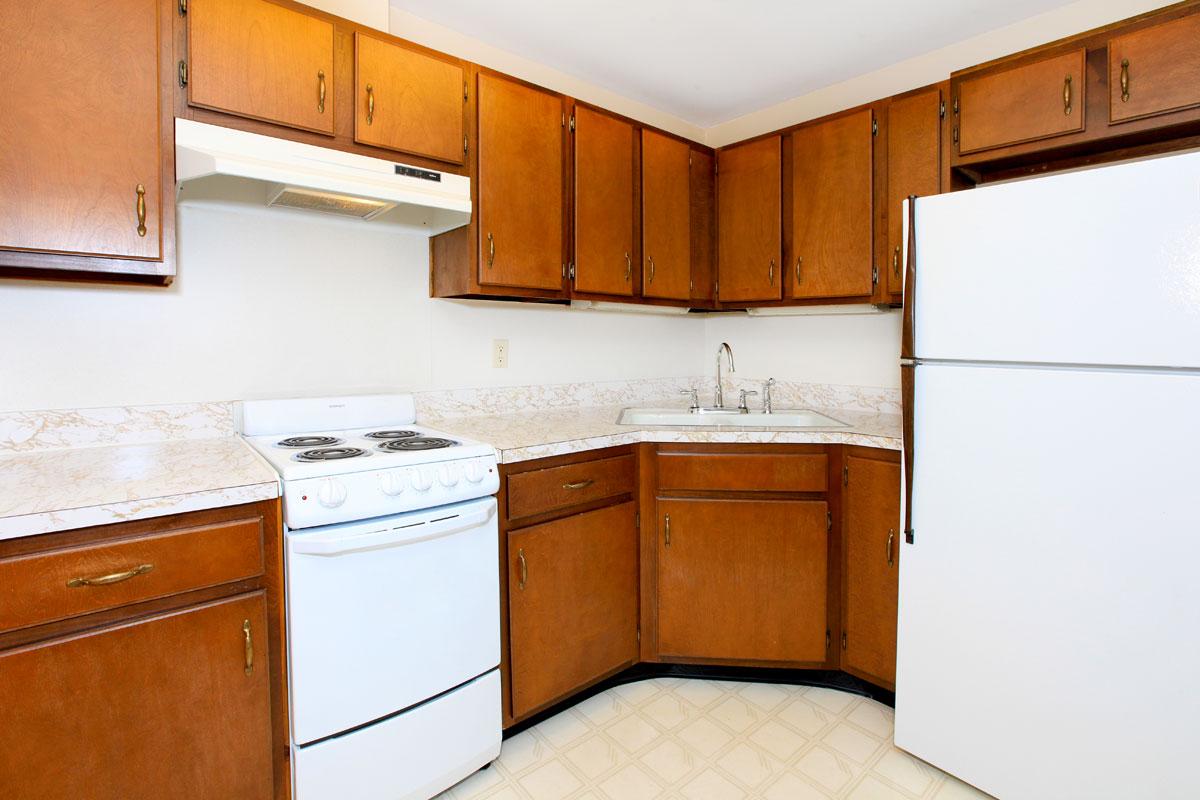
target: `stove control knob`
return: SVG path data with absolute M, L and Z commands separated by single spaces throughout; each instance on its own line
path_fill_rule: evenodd
M 334 478 L 327 478 L 322 481 L 319 487 L 317 494 L 317 498 L 320 504 L 327 508 L 335 508 L 342 505 L 345 501 L 348 493 L 345 484 Z
M 438 468 L 438 479 L 441 484 L 448 488 L 457 485 L 461 477 L 461 468 L 456 464 L 445 464 Z
M 405 490 L 405 482 L 402 475 L 396 472 L 382 472 L 379 476 L 379 482 L 381 490 L 385 495 L 394 497 L 402 494 Z
M 473 483 L 480 483 L 486 475 L 486 472 L 483 465 L 477 461 L 471 461 L 467 463 L 465 472 L 467 480 Z
M 423 492 L 429 491 L 432 487 L 434 480 L 434 476 L 432 470 L 427 468 L 419 468 L 411 471 L 411 482 L 414 488 Z

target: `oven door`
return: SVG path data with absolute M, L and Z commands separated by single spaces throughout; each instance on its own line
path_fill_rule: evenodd
M 292 741 L 301 746 L 361 726 L 418 704 L 473 679 L 497 666 L 500 660 L 498 535 L 495 498 L 488 498 L 377 519 L 286 532 L 287 612 Z

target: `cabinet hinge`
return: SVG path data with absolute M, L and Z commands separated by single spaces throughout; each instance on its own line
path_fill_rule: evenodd
M 847 650 L 847 635 L 845 631 L 843 631 L 841 637 L 841 646 L 843 650 Z
M 842 483 L 843 487 L 848 486 L 848 476 L 849 470 L 848 465 L 844 465 L 842 472 Z
M 941 100 L 939 104 L 939 118 L 945 119 L 946 111 L 946 105 L 944 100 Z
M 465 104 L 468 100 L 468 83 L 464 79 L 463 86 L 463 100 Z
M 959 130 L 957 125 L 954 125 L 952 131 L 952 140 L 956 145 L 959 140 Z
M 831 642 L 831 634 L 828 628 L 825 633 L 825 650 L 828 655 Z
M 827 511 L 827 532 L 832 532 L 832 516 L 831 512 Z
M 635 528 L 640 530 L 640 512 L 635 512 Z
M 463 144 L 463 150 L 464 156 L 468 154 L 468 137 L 464 135 Z
M 576 271 L 574 263 L 569 261 L 568 266 L 568 276 L 570 280 L 574 281 L 576 276 Z
M 953 113 L 958 116 L 960 109 L 959 98 L 956 96 L 953 102 Z
M 871 131 L 873 136 L 876 136 L 878 133 L 878 123 L 876 118 L 872 115 L 872 126 Z
M 689 151 L 689 156 L 688 163 L 689 167 L 692 166 L 693 162 L 693 158 L 690 152 Z
M 186 16 L 188 8 L 188 0 L 179 0 L 178 4 L 179 12 L 180 16 Z
M 566 116 L 564 111 L 562 114 L 561 123 L 562 127 L 566 128 Z
M 639 625 L 636 630 L 636 639 L 639 643 L 641 639 L 641 636 L 640 625 Z
M 879 280 L 879 271 L 877 266 L 872 266 L 872 285 L 874 286 L 878 284 Z
M 915 540 L 915 534 L 914 530 L 910 528 L 904 531 L 905 539 L 906 544 L 914 544 Z
M 188 84 L 188 66 L 186 61 L 180 60 L 178 64 L 178 80 L 181 88 L 185 88 Z
M 569 119 L 569 131 L 574 132 L 576 128 L 575 116 L 576 115 L 572 114 Z

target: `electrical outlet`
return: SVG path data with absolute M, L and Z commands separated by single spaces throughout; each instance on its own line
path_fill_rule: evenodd
M 508 368 L 509 344 L 507 339 L 493 339 L 492 368 Z

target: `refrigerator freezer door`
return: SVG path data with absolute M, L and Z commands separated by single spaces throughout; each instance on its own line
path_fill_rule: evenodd
M 1200 367 L 1200 155 L 1191 153 L 1003 184 L 919 199 L 916 208 L 915 356 L 922 359 L 1180 367 Z
M 901 562 L 895 744 L 997 797 L 1048 800 L 1067 798 L 1183 800 L 1200 797 L 1200 771 L 1195 767 L 1200 711 L 1200 580 L 1196 580 L 1200 541 L 1195 443 L 1200 440 L 1200 374 L 920 365 L 915 372 L 913 545 L 906 545 Z

